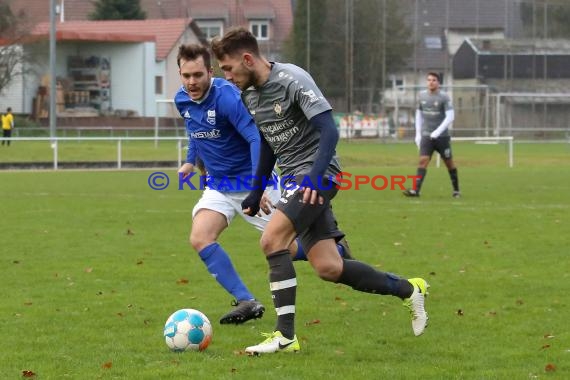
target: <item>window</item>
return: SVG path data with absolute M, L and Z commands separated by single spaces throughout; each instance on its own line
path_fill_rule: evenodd
M 163 77 L 161 76 L 155 76 L 155 94 L 163 94 Z
M 266 20 L 252 20 L 254 21 L 250 21 L 250 30 L 253 35 L 259 40 L 268 40 L 269 38 L 269 22 Z
M 208 41 L 211 41 L 214 37 L 223 35 L 223 21 L 210 21 L 198 20 L 197 23 L 198 26 Z
M 385 85 L 385 87 L 388 88 L 396 89 L 396 87 L 400 87 L 398 89 L 403 92 L 403 88 L 402 88 L 405 84 L 404 79 L 401 77 L 397 77 L 393 75 L 392 75 L 386 80 Z
M 426 36 L 424 39 L 425 47 L 428 49 L 436 49 L 440 50 L 444 47 L 443 46 L 442 40 L 440 36 Z

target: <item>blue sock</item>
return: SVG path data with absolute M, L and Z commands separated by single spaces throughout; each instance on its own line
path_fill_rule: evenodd
M 251 300 L 255 298 L 249 291 L 239 276 L 234 267 L 229 256 L 219 244 L 216 242 L 209 245 L 200 251 L 199 255 L 210 273 L 225 290 L 234 296 L 237 301 L 247 300 Z
M 306 261 L 308 260 L 305 252 L 302 246 L 299 238 L 296 239 L 296 240 L 298 248 L 295 256 L 292 261 L 302 261 L 300 260 Z M 345 255 L 344 247 L 340 244 L 336 244 L 338 252 L 341 257 L 344 257 Z

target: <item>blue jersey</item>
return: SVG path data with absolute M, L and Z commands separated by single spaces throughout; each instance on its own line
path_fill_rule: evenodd
M 176 106 L 180 114 L 184 119 L 189 142 L 186 162 L 194 164 L 198 155 L 203 161 L 208 173 L 208 186 L 220 191 L 249 191 L 244 185 L 244 180 L 250 179 L 255 173 L 259 157 L 260 134 L 249 112 L 242 102 L 239 91 L 234 85 L 222 78 L 213 78 L 209 90 L 201 100 L 197 101 L 192 100 L 182 85 L 174 98 Z

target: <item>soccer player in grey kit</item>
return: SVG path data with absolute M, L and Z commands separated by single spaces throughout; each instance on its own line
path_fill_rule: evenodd
M 260 244 L 268 262 L 270 288 L 277 316 L 276 327 L 261 343 L 244 349 L 249 354 L 256 354 L 299 351 L 300 347 L 295 331 L 296 294 L 297 282 L 295 270 L 288 251 L 289 243 L 299 235 L 310 263 L 319 277 L 326 281 L 345 284 L 359 291 L 376 294 L 396 296 L 403 300 L 411 315 L 413 333 L 419 337 L 424 331 L 429 319 L 423 305 L 429 284 L 422 278 L 406 279 L 393 274 L 379 271 L 367 264 L 356 260 L 345 260 L 336 253 L 335 243 L 345 235 L 338 229 L 331 206 L 331 201 L 337 193 L 336 176 L 342 171 L 335 155 L 338 132 L 332 116 L 331 107 L 309 74 L 295 65 L 267 61 L 260 53 L 256 38 L 247 29 L 239 28 L 228 31 L 223 37 L 212 40 L 212 49 L 227 80 L 232 81 L 242 90 L 242 99 L 252 115 L 261 133 L 260 157 L 253 189 L 242 204 L 245 214 L 256 215 L 263 190 L 263 179 L 268 178 L 276 161 L 283 177 L 295 180 L 286 184 L 273 216 L 263 233 Z
M 448 170 L 453 188 L 452 197 L 459 198 L 460 194 L 457 170 L 453 161 L 450 140 L 450 136 L 448 130 L 450 125 L 454 119 L 454 111 L 449 96 L 444 92 L 440 90 L 440 79 L 438 74 L 434 72 L 430 72 L 427 76 L 427 90 L 420 92 L 416 114 L 415 127 L 416 131 L 415 142 L 419 149 L 419 161 L 417 171 L 417 179 L 415 188 L 407 189 L 402 193 L 409 197 L 419 197 L 421 188 L 427 173 L 427 169 L 434 151 L 438 152 L 443 160 Z

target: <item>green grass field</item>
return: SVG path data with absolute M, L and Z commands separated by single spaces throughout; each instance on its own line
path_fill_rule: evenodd
M 247 357 L 242 349 L 261 340 L 259 333 L 273 330 L 275 318 L 267 282 L 267 266 L 258 245 L 259 234 L 238 218 L 220 240 L 230 253 L 244 280 L 268 309 L 265 318 L 238 326 L 220 326 L 217 319 L 230 309 L 230 298 L 213 280 L 187 242 L 192 208 L 200 193 L 188 190 L 178 191 L 174 185 L 163 191 L 152 191 L 146 182 L 153 170 L 114 171 L 0 172 L 0 275 L 3 295 L 0 304 L 0 379 L 23 379 L 23 371 L 32 371 L 37 379 L 311 379 L 328 374 L 340 379 L 565 379 L 570 377 L 569 284 L 568 250 L 570 246 L 570 144 L 516 144 L 514 169 L 507 168 L 507 154 L 504 145 L 455 144 L 454 148 L 464 198 L 452 199 L 447 170 L 431 165 L 420 199 L 406 199 L 397 191 L 376 191 L 369 187 L 340 192 L 334 202 L 335 212 L 356 256 L 380 269 L 407 276 L 424 276 L 431 285 L 427 306 L 431 324 L 422 337 L 413 337 L 408 314 L 399 299 L 355 292 L 347 287 L 320 281 L 306 262 L 295 263 L 298 276 L 297 331 L 302 347 L 301 353 Z M 338 149 L 347 172 L 365 175 L 415 174 L 416 152 L 413 146 L 400 144 L 342 143 Z M 206 352 L 171 353 L 162 339 L 163 323 L 174 310 L 189 307 L 206 312 L 214 325 L 214 340 Z M 36 156 L 36 147 L 22 143 L 10 146 L 9 158 Z M 136 154 L 152 157 L 157 153 L 148 146 Z M 5 161 L 9 150 L 0 148 L 0 162 Z M 164 169 L 174 180 L 176 169 Z M 89 144 L 82 143 L 82 149 L 97 149 Z M 74 159 L 81 160 L 78 147 Z M 169 154 L 176 159 L 174 146 Z

